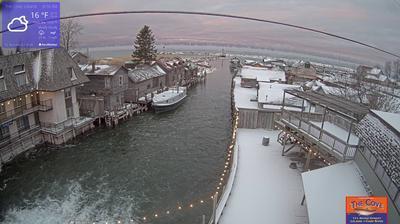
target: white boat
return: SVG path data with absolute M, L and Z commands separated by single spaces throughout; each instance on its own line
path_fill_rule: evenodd
M 156 113 L 158 113 L 172 110 L 177 108 L 183 101 L 186 97 L 187 96 L 186 91 L 186 87 L 181 87 L 177 87 L 171 88 L 158 94 L 154 95 L 152 105 Z

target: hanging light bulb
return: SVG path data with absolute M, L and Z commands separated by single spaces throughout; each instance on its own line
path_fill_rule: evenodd
M 200 200 L 200 203 L 204 203 L 204 201 L 202 200 Z
M 180 206 L 178 206 L 178 210 L 181 210 L 183 208 Z
M 166 214 L 170 214 L 170 211 L 166 211 Z

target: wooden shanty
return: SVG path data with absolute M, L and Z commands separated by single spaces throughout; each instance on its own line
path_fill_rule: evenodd
M 283 100 L 281 119 L 276 121 L 276 127 L 282 130 L 277 139 L 283 145 L 282 155 L 284 155 L 297 145 L 300 145 L 303 150 L 307 153 L 307 159 L 303 169 L 309 169 L 310 160 L 316 158 L 322 160 L 328 165 L 353 159 L 359 144 L 359 138 L 354 134 L 355 126 L 369 111 L 367 107 L 363 105 L 351 102 L 345 99 L 335 96 L 327 95 L 314 92 L 304 92 L 297 90 L 285 90 Z M 285 101 L 285 94 L 289 94 L 296 98 L 301 100 L 302 104 L 301 111 L 298 112 L 286 110 L 285 105 L 289 103 Z

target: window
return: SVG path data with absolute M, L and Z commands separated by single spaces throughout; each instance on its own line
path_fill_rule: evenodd
M 17 84 L 18 87 L 23 86 L 27 84 L 27 78 L 25 73 L 19 73 L 21 74 L 16 74 L 15 78 L 16 76 L 16 80 Z
M 151 87 L 151 85 L 149 83 L 147 86 L 147 89 L 150 89 Z
M 24 65 L 23 64 L 21 65 L 17 65 L 13 67 L 13 70 L 14 74 L 18 74 L 25 73 Z
M 71 67 L 68 69 L 70 74 L 71 80 L 72 81 L 77 79 L 74 69 Z
M 67 118 L 69 118 L 73 117 L 73 108 L 71 107 L 67 107 L 66 110 L 67 114 Z
M 29 129 L 29 121 L 28 116 L 23 116 L 21 117 L 16 119 L 18 131 L 23 131 Z
M 4 76 L 1 69 L 0 70 L 0 93 L 1 91 L 5 91 L 7 90 L 5 81 Z
M 105 80 L 105 88 L 110 88 L 111 87 L 110 78 L 106 77 Z
M 123 86 L 123 77 L 121 74 L 119 77 L 119 85 L 122 86 Z
M 18 88 L 19 87 L 27 84 L 27 77 L 25 71 L 24 65 L 23 64 L 21 65 L 17 65 L 13 67 L 13 72 L 14 72 Z
M 64 90 L 65 100 L 66 109 L 67 117 L 69 118 L 73 117 L 73 106 L 72 99 L 71 88 L 68 88 Z
M 2 125 L 0 128 L 0 140 L 6 139 L 6 138 L 10 136 L 9 130 L 9 126 L 7 125 Z
M 64 92 L 65 98 L 68 98 L 72 97 L 71 93 L 71 89 L 69 88 L 65 89 Z
M 5 113 L 6 112 L 5 105 L 6 104 L 2 103 L 0 105 L 0 114 Z

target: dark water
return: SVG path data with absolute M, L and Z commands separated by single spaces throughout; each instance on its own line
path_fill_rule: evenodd
M 119 219 L 123 224 L 144 216 L 153 216 L 147 223 L 201 223 L 202 214 L 209 216 L 211 208 L 211 200 L 207 200 L 201 207 L 198 200 L 208 198 L 218 182 L 218 175 L 223 171 L 225 151 L 229 139 L 230 121 L 230 78 L 228 61 L 215 61 L 217 71 L 207 77 L 207 81 L 190 90 L 185 103 L 174 112 L 163 114 L 146 113 L 136 117 L 111 130 L 103 129 L 89 136 L 83 137 L 69 145 L 58 148 L 43 147 L 38 154 L 17 161 L 5 168 L 0 178 L 0 184 L 4 189 L 0 191 L 0 212 L 3 223 L 69 223 L 73 220 L 77 223 L 117 223 Z M 191 202 L 196 203 L 193 209 L 188 207 Z M 182 204 L 183 209 L 178 212 L 177 207 Z M 171 214 L 165 215 L 165 210 L 171 210 Z M 160 214 L 158 218 L 154 218 L 154 212 Z

